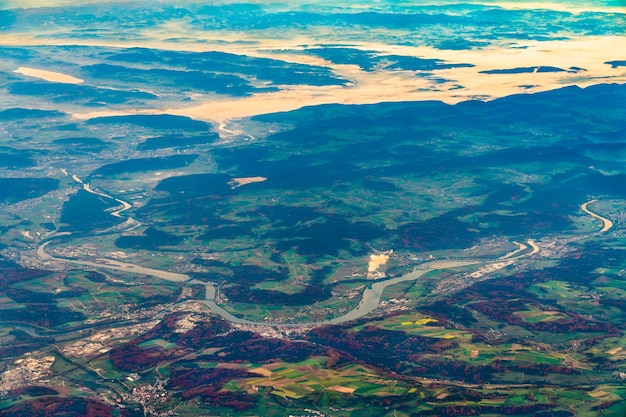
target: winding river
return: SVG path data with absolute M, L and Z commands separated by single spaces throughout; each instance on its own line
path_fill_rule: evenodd
M 362 294 L 361 300 L 356 308 L 341 316 L 328 320 L 298 323 L 286 323 L 258 322 L 237 317 L 220 306 L 216 302 L 216 288 L 215 283 L 198 281 L 185 274 L 160 270 L 104 258 L 97 258 L 94 262 L 55 257 L 46 252 L 46 248 L 52 241 L 48 240 L 39 245 L 36 254 L 41 260 L 51 260 L 93 267 L 147 275 L 178 283 L 201 284 L 205 286 L 205 299 L 200 300 L 214 313 L 233 323 L 257 326 L 288 327 L 307 326 L 316 326 L 332 324 L 339 324 L 358 319 L 372 312 L 379 307 L 384 290 L 388 287 L 399 283 L 417 280 L 427 272 L 479 264 L 487 264 L 491 262 L 472 260 L 435 260 L 420 265 L 407 274 L 398 277 L 375 281 L 369 284 Z M 527 239 L 528 244 L 534 250 L 524 255 L 518 255 L 526 249 L 526 245 L 518 243 L 519 249 L 503 256 L 508 259 L 515 259 L 532 255 L 539 252 L 539 248 L 532 239 Z M 608 230 L 614 225 L 611 221 L 589 210 L 587 206 L 598 200 L 592 200 L 581 205 L 581 210 L 593 217 L 603 221 L 604 226 L 599 234 Z M 92 190 L 79 179 L 73 178 L 78 182 L 84 185 L 87 191 L 120 201 L 110 196 L 101 194 Z M 125 203 L 123 209 L 113 214 L 119 216 L 120 212 L 128 209 Z
M 195 280 L 189 282 L 206 284 L 206 297 L 201 302 L 208 306 L 212 311 L 229 321 L 234 323 L 250 325 L 258 325 L 278 327 L 315 326 L 334 324 L 340 324 L 360 318 L 370 313 L 379 307 L 382 295 L 385 288 L 402 282 L 413 281 L 430 271 L 445 269 L 476 264 L 480 262 L 472 260 L 465 260 L 463 261 L 435 261 L 424 264 L 410 272 L 402 276 L 374 282 L 365 289 L 362 295 L 362 299 L 356 308 L 341 316 L 328 320 L 312 322 L 296 323 L 282 323 L 258 322 L 240 318 L 235 316 L 218 305 L 215 301 L 216 290 L 214 284 L 210 283 L 205 283 Z
M 581 205 L 581 210 L 593 217 L 599 219 L 603 222 L 603 228 L 598 233 L 602 233 L 607 231 L 613 227 L 613 222 L 610 220 L 595 213 L 588 209 L 588 206 L 598 201 L 599 200 L 595 199 Z
M 110 214 L 115 217 L 122 218 L 121 213 L 132 208 L 131 204 L 127 202 L 109 195 L 108 194 L 93 190 L 88 183 L 84 183 L 77 175 L 72 175 L 72 179 L 76 182 L 82 185 L 84 190 L 90 193 L 110 199 L 115 201 L 121 204 L 122 208 L 118 210 L 111 212 Z M 128 220 L 141 224 L 132 218 Z M 68 171 L 64 170 L 62 171 L 65 173 Z
M 52 242 L 48 240 L 40 245 L 37 250 L 37 255 L 43 260 L 51 260 L 86 266 L 147 275 L 174 282 L 206 285 L 205 299 L 199 301 L 207 305 L 212 312 L 231 322 L 240 324 L 279 327 L 316 326 L 330 324 L 339 324 L 360 318 L 370 313 L 379 307 L 383 291 L 388 287 L 403 282 L 416 280 L 428 272 L 433 271 L 477 264 L 481 262 L 474 260 L 436 260 L 421 265 L 410 272 L 402 276 L 374 282 L 364 290 L 361 301 L 356 308 L 341 316 L 328 320 L 314 322 L 292 323 L 257 322 L 237 317 L 215 303 L 216 289 L 215 284 L 211 282 L 204 282 L 192 279 L 188 275 L 150 268 L 103 258 L 99 258 L 94 262 L 55 257 L 47 253 L 45 249 Z

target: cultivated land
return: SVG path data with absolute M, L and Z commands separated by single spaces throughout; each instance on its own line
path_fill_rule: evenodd
M 111 5 L 26 10 L 0 9 L 1 78 L 0 125 L 0 415 L 200 415 L 436 416 L 471 415 L 565 416 L 624 415 L 626 408 L 626 253 L 625 249 L 626 57 L 619 55 L 626 19 L 620 7 L 593 3 L 575 11 L 551 4 L 552 12 L 536 11 L 530 3 L 406 5 L 378 2 L 365 13 L 351 5 L 319 2 L 313 7 L 241 4 Z

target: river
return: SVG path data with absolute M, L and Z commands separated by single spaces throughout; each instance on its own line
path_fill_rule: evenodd
M 364 290 L 361 301 L 355 309 L 341 316 L 329 320 L 298 323 L 285 323 L 257 322 L 237 317 L 215 303 L 216 289 L 215 284 L 211 282 L 203 282 L 190 278 L 188 275 L 155 269 L 109 259 L 99 258 L 94 262 L 55 257 L 44 251 L 51 241 L 49 240 L 40 245 L 37 250 L 37 255 L 43 260 L 52 260 L 74 264 L 93 267 L 147 275 L 174 282 L 205 285 L 205 299 L 200 301 L 209 307 L 212 312 L 231 322 L 241 324 L 280 327 L 315 326 L 330 324 L 340 324 L 360 318 L 370 313 L 379 307 L 383 291 L 389 286 L 404 282 L 416 280 L 428 272 L 432 271 L 476 264 L 481 262 L 473 260 L 461 260 L 457 261 L 439 260 L 428 262 L 402 276 L 374 282 Z
M 613 222 L 610 220 L 595 213 L 588 209 L 588 206 L 598 201 L 598 200 L 594 199 L 581 205 L 580 207 L 584 212 L 588 214 L 594 218 L 600 219 L 603 223 L 603 228 L 598 232 L 601 233 L 608 231 L 611 228 L 613 227 Z
M 237 317 L 218 305 L 215 300 L 216 294 L 216 288 L 215 283 L 198 281 L 185 274 L 160 270 L 104 258 L 97 258 L 94 262 L 55 257 L 48 254 L 45 250 L 51 239 L 40 245 L 37 250 L 38 257 L 43 260 L 52 260 L 97 268 L 101 268 L 146 275 L 178 283 L 201 284 L 205 286 L 205 299 L 200 300 L 214 313 L 233 323 L 257 326 L 289 327 L 304 326 L 316 326 L 332 324 L 340 324 L 361 318 L 372 312 L 379 307 L 384 290 L 388 287 L 399 283 L 417 280 L 428 272 L 432 271 L 472 265 L 489 262 L 473 260 L 435 260 L 422 264 L 408 273 L 398 277 L 381 280 L 370 283 L 364 291 L 361 300 L 356 308 L 341 316 L 328 320 L 297 323 L 284 323 L 258 322 Z M 93 190 L 79 178 L 73 174 L 72 178 L 83 186 L 86 191 L 112 199 L 122 204 L 123 208 L 111 214 L 119 217 L 120 213 L 130 208 L 130 204 L 103 193 L 98 192 Z M 539 248 L 532 239 L 527 239 L 528 244 L 534 249 L 526 255 L 515 256 L 527 249 L 526 245 L 518 243 L 519 249 L 509 253 L 503 258 L 513 259 L 533 255 L 538 252 Z M 613 225 L 611 221 L 600 216 L 588 210 L 587 206 L 597 200 L 593 200 L 582 205 L 581 209 L 592 216 L 601 219 L 604 223 L 603 233 Z
M 404 282 L 416 280 L 428 272 L 438 270 L 471 265 L 478 264 L 478 261 L 470 260 L 465 260 L 461 261 L 434 261 L 424 264 L 410 272 L 402 276 L 374 282 L 364 290 L 361 301 L 356 308 L 341 316 L 328 320 L 311 322 L 293 323 L 283 323 L 257 322 L 241 318 L 235 316 L 218 305 L 215 301 L 215 296 L 216 290 L 213 283 L 203 283 L 196 280 L 190 281 L 190 283 L 201 283 L 206 285 L 205 299 L 201 301 L 211 309 L 211 311 L 229 321 L 234 323 L 250 325 L 259 325 L 277 327 L 318 326 L 332 324 L 340 324 L 361 318 L 372 312 L 379 307 L 382 295 L 385 289 L 389 286 Z

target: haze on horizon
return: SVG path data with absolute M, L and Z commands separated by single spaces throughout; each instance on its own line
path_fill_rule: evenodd
M 478 30 L 468 33 L 465 40 L 469 46 L 448 46 L 438 43 L 437 28 L 431 32 L 423 26 L 418 34 L 406 27 L 379 27 L 364 36 L 355 28 L 346 25 L 339 33 L 326 26 L 302 28 L 296 25 L 279 30 L 261 26 L 250 30 L 204 27 L 201 19 L 192 14 L 203 4 L 194 1 L 158 2 L 93 1 L 100 7 L 109 4 L 152 10 L 173 3 L 189 12 L 148 25 L 139 23 L 133 32 L 124 28 L 133 23 L 103 25 L 84 36 L 79 22 L 67 23 L 65 19 L 54 20 L 51 25 L 35 24 L 30 16 L 0 33 L 0 45 L 11 46 L 75 45 L 122 48 L 139 47 L 197 52 L 217 51 L 326 67 L 351 83 L 340 86 L 280 86 L 279 91 L 254 93 L 249 97 L 214 97 L 204 94 L 195 94 L 189 103 L 170 104 L 155 102 L 141 108 L 71 109 L 78 118 L 86 118 L 114 114 L 169 112 L 219 122 L 266 112 L 292 110 L 307 105 L 331 103 L 362 104 L 386 101 L 436 100 L 452 103 L 476 98 L 486 100 L 513 94 L 544 91 L 569 85 L 588 86 L 599 82 L 626 82 L 626 71 L 610 67 L 605 62 L 624 58 L 618 54 L 624 36 L 610 31 L 589 36 L 572 32 L 564 34 L 540 29 L 536 33 L 522 33 L 487 36 Z M 336 62 L 311 54 L 309 50 L 327 44 L 348 45 L 352 48 L 394 58 L 400 56 L 444 61 L 459 67 L 442 68 L 430 73 L 382 66 L 373 72 L 349 63 Z M 402 14 L 404 10 L 418 10 L 428 6 L 411 2 L 367 1 L 348 3 L 299 1 L 288 5 L 280 3 L 237 1 L 211 4 L 256 4 L 268 13 L 279 15 L 286 10 L 318 11 L 324 15 L 343 12 L 356 14 L 365 10 Z M 502 1 L 483 0 L 464 3 L 466 9 L 472 3 L 505 8 L 550 8 L 554 10 L 588 11 L 596 16 L 621 16 L 621 2 L 607 1 L 564 2 Z M 485 71 L 521 67 L 561 68 L 561 72 L 505 74 L 484 74 Z M 5 0 L 3 6 L 40 7 L 45 4 L 73 8 L 71 2 L 62 0 L 21 2 Z M 441 5 L 440 16 L 462 16 L 464 12 L 454 8 L 455 1 L 435 0 L 428 5 Z M 79 70 L 65 74 L 71 67 L 64 65 L 57 71 L 63 79 L 84 79 Z M 17 65 L 6 70 L 16 71 L 18 66 L 29 68 L 25 74 L 35 75 L 37 71 L 55 69 L 23 65 Z M 83 3 L 76 8 L 84 13 L 90 8 Z M 431 9 L 423 9 L 425 13 L 436 13 Z M 446 37 L 455 38 L 453 32 Z M 573 72 L 568 68 L 581 68 Z

